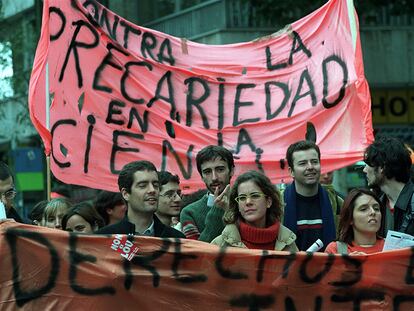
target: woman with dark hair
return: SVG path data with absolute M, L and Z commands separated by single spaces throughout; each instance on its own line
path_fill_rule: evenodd
M 66 213 L 63 217 L 62 222 L 62 226 L 63 230 L 79 233 L 92 234 L 99 229 L 104 226 L 104 221 L 93 206 L 87 202 L 82 202 L 77 204 Z
M 365 189 L 357 188 L 350 191 L 344 202 L 340 215 L 339 226 L 339 237 L 338 241 L 329 243 L 325 251 L 327 253 L 338 254 L 369 254 L 379 252 L 383 250 L 384 240 L 377 234 L 380 231 L 382 215 L 384 208 L 380 200 L 373 191 Z
M 249 171 L 239 176 L 236 180 L 230 194 L 229 208 L 224 213 L 223 219 L 226 225 L 221 235 L 214 239 L 211 243 L 216 245 L 223 246 L 242 247 L 240 248 L 292 251 L 298 251 L 295 243 L 296 235 L 280 223 L 281 214 L 280 195 L 278 191 L 266 176 L 256 171 Z

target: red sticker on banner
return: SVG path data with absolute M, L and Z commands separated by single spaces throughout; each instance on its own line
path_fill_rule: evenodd
M 111 248 L 112 249 L 120 253 L 122 257 L 130 261 L 138 251 L 140 249 L 130 241 L 128 240 L 126 235 L 121 235 L 117 234 L 112 241 Z

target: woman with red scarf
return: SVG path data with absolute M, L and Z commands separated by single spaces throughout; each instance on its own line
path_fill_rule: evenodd
M 296 237 L 294 233 L 280 223 L 281 211 L 280 195 L 278 191 L 266 176 L 256 171 L 249 171 L 239 176 L 231 190 L 228 209 L 225 211 L 223 219 L 226 225 L 221 235 L 215 238 L 211 243 L 216 245 L 246 248 L 253 249 L 274 250 L 294 252 L 298 250 L 295 243 Z

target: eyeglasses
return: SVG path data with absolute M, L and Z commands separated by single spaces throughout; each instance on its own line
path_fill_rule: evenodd
M 182 198 L 182 195 L 181 190 L 176 190 L 178 191 L 173 190 L 169 191 L 165 192 L 167 193 L 161 194 L 159 195 L 167 198 L 171 200 L 172 199 L 176 196 L 179 196 L 177 197 Z
M 3 197 L 9 200 L 14 199 L 17 193 L 15 189 L 13 188 L 12 188 L 1 194 L 1 197 Z
M 241 203 L 246 203 L 248 198 L 249 198 L 253 201 L 257 201 L 261 198 L 267 196 L 263 193 L 259 192 L 255 192 L 245 195 L 240 195 L 235 198 L 235 201 L 240 204 Z

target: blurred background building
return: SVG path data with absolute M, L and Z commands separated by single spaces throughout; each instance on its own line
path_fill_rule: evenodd
M 0 0 L 0 83 L 0 159 L 9 163 L 16 173 L 17 185 L 20 195 L 20 205 L 30 206 L 34 202 L 45 198 L 45 162 L 41 141 L 31 124 L 28 112 L 27 103 L 28 84 L 37 42 L 40 33 L 41 17 L 43 1 L 37 0 Z M 414 1 L 386 0 L 354 0 L 358 12 L 365 69 L 371 92 L 374 129 L 376 134 L 396 136 L 400 138 L 409 145 L 414 146 Z M 102 0 L 101 3 L 120 15 L 136 24 L 201 43 L 214 44 L 226 44 L 247 41 L 276 32 L 286 25 L 306 15 L 326 2 L 317 0 L 203 0 Z M 364 185 L 365 181 L 360 170 L 349 166 L 335 173 L 336 177 L 334 182 L 340 191 L 345 192 L 350 188 Z M 89 194 L 81 187 L 69 187 L 72 194 L 82 199 Z

